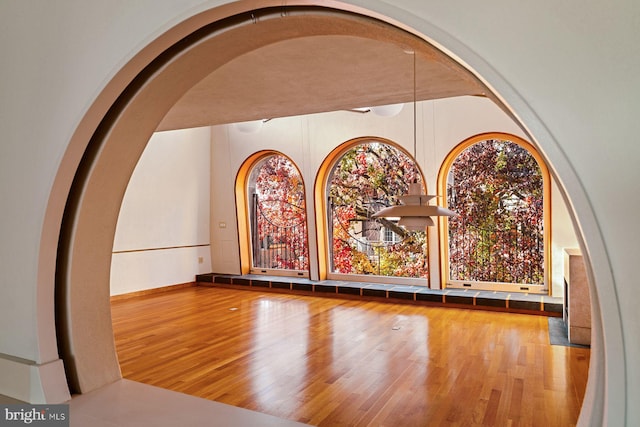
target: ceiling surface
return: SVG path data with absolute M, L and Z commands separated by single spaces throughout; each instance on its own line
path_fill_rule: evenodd
M 285 12 L 249 15 L 245 23 L 226 32 L 229 51 L 251 38 L 252 48 L 235 55 L 188 90 L 175 104 L 160 123 L 158 130 L 178 129 L 383 105 L 468 95 L 486 96 L 488 91 L 473 75 L 449 57 L 422 39 L 390 25 L 356 15 L 330 13 L 325 10 L 289 10 Z M 256 41 L 265 39 L 264 44 L 255 47 Z M 219 50 L 206 53 L 212 55 L 222 55 Z M 282 36 L 273 37 L 276 32 Z

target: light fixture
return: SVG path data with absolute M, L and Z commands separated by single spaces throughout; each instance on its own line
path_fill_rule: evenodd
M 385 208 L 373 214 L 373 218 L 400 218 L 398 224 L 409 231 L 424 231 L 427 226 L 435 226 L 432 216 L 455 216 L 454 212 L 448 209 L 434 205 L 430 205 L 428 202 L 438 196 L 422 194 L 422 184 L 415 182 L 409 184 L 408 194 L 399 197 L 400 204 Z M 416 87 L 416 58 L 415 51 L 404 51 L 413 55 L 413 130 L 414 158 L 417 162 L 417 144 Z
M 366 107 L 352 108 L 345 111 L 364 114 L 371 112 L 378 116 L 383 117 L 392 117 L 400 113 L 404 107 L 404 103 L 400 103 L 398 104 L 392 104 L 376 106 Z
M 353 108 L 345 110 L 345 111 L 357 113 L 361 114 L 365 114 L 370 112 L 372 108 L 368 107 L 359 107 L 357 108 Z
M 257 120 L 253 121 L 249 121 L 234 123 L 234 125 L 238 131 L 245 133 L 254 133 L 260 130 L 265 121 L 266 120 Z
M 403 102 L 398 104 L 391 104 L 387 105 L 375 106 L 370 107 L 371 112 L 379 116 L 384 117 L 391 117 L 395 116 L 401 112 L 404 106 Z
M 382 217 L 389 218 L 399 218 L 398 225 L 403 227 L 409 231 L 424 231 L 426 227 L 435 225 L 432 216 L 452 216 L 456 214 L 453 211 L 436 205 L 430 205 L 428 202 L 437 196 L 421 194 L 423 186 L 419 183 L 410 183 L 408 194 L 399 197 L 400 204 L 385 208 L 372 215 L 375 218 Z

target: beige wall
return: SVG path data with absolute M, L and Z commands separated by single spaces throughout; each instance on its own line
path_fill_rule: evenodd
M 640 347 L 636 257 L 640 231 L 636 216 L 640 206 L 637 190 L 640 173 L 635 161 L 640 157 L 638 106 L 640 95 L 640 55 L 636 38 L 640 5 L 636 2 L 601 2 L 577 3 L 546 0 L 534 2 L 418 1 L 346 0 L 342 3 L 327 1 L 321 4 L 356 8 L 417 30 L 475 70 L 501 97 L 543 149 L 570 200 L 583 240 L 582 247 L 589 258 L 589 274 L 595 286 L 594 341 L 589 385 L 581 425 L 640 425 Z M 229 3 L 222 0 L 141 0 L 136 2 L 43 0 L 34 2 L 0 1 L 0 24 L 2 28 L 0 78 L 2 93 L 0 100 L 0 197 L 2 201 L 0 259 L 0 392 L 35 400 L 53 401 L 65 393 L 47 393 L 63 388 L 55 336 L 53 293 L 57 241 L 64 204 L 72 178 L 91 131 L 130 79 L 182 30 L 166 31 L 201 11 Z
M 155 133 L 147 145 L 136 167 L 127 187 L 120 210 L 114 241 L 111 268 L 111 295 L 115 295 L 170 285 L 193 282 L 196 274 L 211 272 L 209 239 L 210 163 L 210 127 Z

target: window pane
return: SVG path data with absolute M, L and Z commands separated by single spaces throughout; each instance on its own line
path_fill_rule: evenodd
M 475 144 L 463 151 L 455 160 L 448 175 L 447 184 L 448 207 L 458 214 L 449 219 L 449 245 L 450 279 L 457 280 L 534 284 L 544 284 L 543 180 L 540 168 L 535 159 L 526 149 L 510 141 L 486 140 Z
M 252 246 L 253 252 L 253 267 L 258 268 L 300 270 L 308 270 L 308 253 L 305 203 L 303 182 L 297 169 L 285 156 L 273 155 L 264 159 L 254 166 L 249 181 L 248 194 L 250 198 Z
M 332 272 L 347 274 L 371 274 L 383 276 L 408 277 L 428 277 L 426 232 L 410 232 L 397 225 L 397 221 L 382 218 L 374 219 L 371 215 L 383 208 L 396 203 L 397 197 L 408 193 L 408 183 L 422 181 L 419 171 L 412 159 L 391 145 L 378 142 L 370 142 L 355 146 L 346 152 L 335 164 L 329 177 L 328 190 L 329 207 L 328 218 L 330 226 Z

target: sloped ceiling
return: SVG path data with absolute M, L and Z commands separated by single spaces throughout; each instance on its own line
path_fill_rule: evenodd
M 184 94 L 160 123 L 158 130 L 169 130 L 348 109 L 413 101 L 415 95 L 417 101 L 467 95 L 486 96 L 488 90 L 465 69 L 438 50 L 415 36 L 391 26 L 357 16 L 306 13 L 302 14 L 289 14 L 285 17 L 252 19 L 247 25 L 248 31 L 236 31 L 236 37 L 260 37 L 261 32 L 281 31 L 291 36 L 239 55 L 219 67 Z

